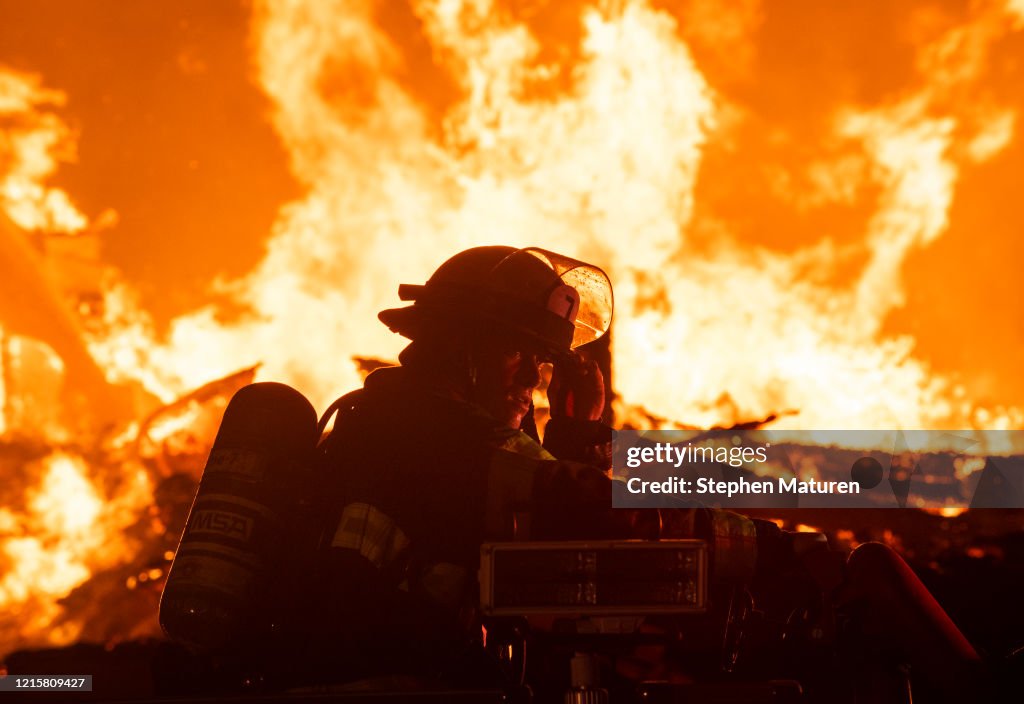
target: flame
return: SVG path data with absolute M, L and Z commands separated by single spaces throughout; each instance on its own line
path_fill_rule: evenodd
M 7 649 L 17 644 L 67 644 L 77 639 L 85 625 L 81 618 L 67 617 L 60 602 L 99 570 L 110 567 L 138 550 L 138 545 L 123 533 L 152 495 L 147 475 L 128 465 L 119 468 L 125 473 L 104 492 L 93 482 L 100 469 L 73 452 L 58 450 L 26 463 L 14 444 L 12 456 L 25 464 L 5 480 L 5 507 L 0 512 L 0 607 L 8 616 L 0 620 L 0 640 Z M 31 432 L 32 441 L 55 444 L 67 441 L 69 432 L 57 411 L 64 401 L 61 383 L 72 372 L 91 375 L 91 364 L 77 329 L 28 243 L 3 220 L 0 224 L 2 259 L 7 279 L 4 297 L 21 311 L 4 310 L 4 322 L 12 328 L 0 330 L 0 433 L 6 441 Z M 78 234 L 90 224 L 65 191 L 45 184 L 59 165 L 75 159 L 73 134 L 56 111 L 66 104 L 64 93 L 42 87 L 40 77 L 0 68 L 0 219 L 6 218 L 27 232 Z M 5 444 L 5 463 L 11 450 Z
M 0 636 L 6 642 L 46 642 L 59 645 L 74 641 L 85 624 L 72 620 L 66 621 L 61 628 L 53 628 L 60 610 L 59 601 L 87 580 L 93 572 L 115 564 L 138 548 L 122 531 L 136 519 L 133 508 L 152 493 L 146 474 L 138 471 L 127 476 L 120 492 L 113 496 L 104 495 L 89 478 L 89 467 L 83 458 L 64 453 L 54 453 L 27 468 L 29 476 L 40 476 L 39 484 L 27 494 L 26 504 L 19 510 L 4 509 L 0 514 L 0 563 L 3 567 L 0 583 L 0 603 L 7 613 L 30 614 L 29 622 L 19 623 L 19 619 L 8 617 L 0 621 Z
M 712 256 L 691 256 L 687 249 L 712 225 L 694 216 L 695 189 L 708 140 L 728 138 L 730 106 L 712 89 L 680 35 L 676 18 L 643 2 L 582 9 L 578 55 L 571 66 L 544 59 L 542 45 L 526 26 L 490 2 L 418 2 L 413 7 L 436 62 L 429 69 L 455 83 L 459 97 L 439 119 L 417 102 L 416 89 L 403 83 L 403 49 L 378 27 L 369 4 L 267 2 L 259 4 L 254 25 L 260 78 L 275 105 L 274 122 L 309 193 L 282 211 L 265 262 L 235 289 L 242 302 L 261 312 L 261 319 L 226 330 L 206 311 L 175 321 L 170 356 L 191 370 L 202 366 L 187 350 L 223 349 L 225 356 L 209 375 L 253 359 L 246 349 L 275 349 L 264 369 L 268 377 L 289 379 L 321 403 L 356 380 L 352 369 L 335 361 L 367 351 L 394 356 L 399 342 L 366 322 L 392 302 L 394 282 L 424 280 L 445 252 L 494 241 L 526 246 L 538 237 L 608 268 L 617 285 L 616 384 L 620 394 L 661 416 L 703 426 L 794 407 L 800 414 L 780 422 L 791 427 L 932 427 L 1022 422 L 1019 409 L 988 418 L 912 355 L 913 339 L 881 335 L 885 316 L 902 303 L 901 270 L 911 252 L 943 234 L 959 168 L 954 151 L 988 159 L 1012 141 L 1013 111 L 1002 108 L 975 133 L 959 136 L 965 117 L 935 107 L 975 72 L 984 48 L 997 36 L 993 12 L 921 49 L 920 63 L 930 78 L 919 92 L 877 109 L 850 109 L 836 119 L 833 137 L 861 149 L 861 157 L 818 160 L 813 173 L 825 199 L 846 199 L 869 187 L 879 190 L 877 211 L 865 226 L 866 265 L 848 288 L 826 287 L 800 275 L 813 266 L 828 280 L 844 256 L 826 243 L 785 256 L 759 247 L 721 248 Z M 313 329 L 326 355 L 278 343 L 286 336 Z M 738 340 L 756 341 L 756 360 Z M 718 225 L 716 236 L 727 243 L 731 236 Z
M 80 231 L 87 226 L 87 218 L 76 209 L 65 191 L 42 184 L 56 171 L 58 163 L 73 161 L 75 157 L 68 126 L 51 110 L 65 105 L 65 96 L 62 92 L 41 88 L 39 76 L 20 73 L 0 67 L 0 123 L 11 126 L 3 131 L 0 146 L 0 159 L 5 172 L 0 180 L 0 206 L 18 225 L 27 230 L 42 230 L 71 233 Z
M 428 65 L 410 78 L 409 49 L 381 27 L 373 3 L 265 1 L 254 8 L 253 33 L 259 80 L 273 104 L 273 122 L 307 195 L 282 209 L 262 263 L 246 277 L 216 286 L 253 314 L 224 326 L 213 306 L 176 319 L 165 344 L 155 344 L 151 324 L 122 287 L 107 291 L 108 326 L 90 347 L 113 379 L 133 378 L 166 403 L 187 390 L 246 365 L 263 363 L 259 376 L 291 382 L 321 406 L 360 380 L 353 356 L 394 357 L 402 342 L 374 322 L 376 311 L 393 304 L 397 281 L 423 281 L 447 253 L 482 243 L 535 244 L 537 239 L 607 268 L 616 284 L 615 383 L 621 396 L 658 416 L 704 427 L 796 408 L 778 427 L 1015 427 L 1024 423 L 1021 409 L 985 409 L 964 397 L 955 380 L 938 376 L 913 355 L 914 338 L 883 333 L 885 318 L 906 301 L 901 272 L 912 252 L 932 244 L 945 230 L 962 163 L 989 160 L 1013 142 L 1016 113 L 1007 107 L 962 108 L 957 100 L 983 68 L 988 47 L 1005 33 L 1012 8 L 989 7 L 972 21 L 938 36 L 917 51 L 922 86 L 878 108 L 849 107 L 835 116 L 831 139 L 844 147 L 815 160 L 808 168 L 808 187 L 777 186 L 800 209 L 824 202 L 850 203 L 872 190 L 877 204 L 858 247 L 838 249 L 828 239 L 785 255 L 762 246 L 737 247 L 726 223 L 694 208 L 706 146 L 730 139 L 749 114 L 717 93 L 701 72 L 674 16 L 643 1 L 580 8 L 578 46 L 558 46 L 555 57 L 528 24 L 495 2 L 415 2 L 411 9 L 430 48 Z M 833 282 L 852 258 L 867 256 L 857 276 L 841 287 Z M 751 21 L 747 11 L 735 25 L 709 26 L 707 32 L 742 32 Z M 449 102 L 436 105 L 443 86 Z
M 211 293 L 243 312 L 227 320 L 215 304 L 177 317 L 163 336 L 131 286 L 110 270 L 102 278 L 97 309 L 78 310 L 87 328 L 0 330 L 0 435 L 32 431 L 49 453 L 21 465 L 24 480 L 0 514 L 0 606 L 26 614 L 21 622 L 0 621 L 2 643 L 68 642 L 83 634 L 82 616 L 65 613 L 61 600 L 107 566 L 123 567 L 118 584 L 136 593 L 163 578 L 165 568 L 137 562 L 139 535 L 158 536 L 166 524 L 148 513 L 156 481 L 191 473 L 209 435 L 209 400 L 191 392 L 241 369 L 298 387 L 320 408 L 361 381 L 357 357 L 395 358 L 403 342 L 376 322 L 377 311 L 395 304 L 398 282 L 423 282 L 445 257 L 479 244 L 542 245 L 606 268 L 617 287 L 613 353 L 619 410 L 702 428 L 779 414 L 778 428 L 1010 428 L 1024 425 L 1021 408 L 994 408 L 971 396 L 957 377 L 939 375 L 925 362 L 911 333 L 893 334 L 885 323 L 909 299 L 906 272 L 914 254 L 936 246 L 950 228 L 957 189 L 971 169 L 995 160 L 1017 144 L 1018 112 L 978 87 L 1001 40 L 1024 27 L 1024 1 L 979 3 L 961 23 L 923 13 L 911 20 L 915 77 L 906 87 L 837 107 L 811 142 L 793 125 L 777 126 L 731 85 L 759 67 L 752 38 L 769 10 L 752 1 L 730 6 L 695 0 L 676 10 L 645 0 L 555 4 L 462 0 L 415 0 L 407 4 L 350 0 L 258 0 L 252 10 L 251 47 L 254 76 L 271 104 L 270 119 L 303 194 L 280 209 L 259 264 L 244 276 L 211 284 Z M 59 165 L 75 159 L 75 134 L 64 120 L 66 97 L 37 76 L 0 68 L 0 208 L 22 231 L 0 222 L 0 255 L 11 250 L 26 281 L 49 281 L 47 310 L 71 318 L 27 242 L 41 234 L 88 234 L 117 214 L 88 219 L 65 191 L 47 184 Z M 802 216 L 829 209 L 854 226 L 855 237 L 821 236 L 790 249 L 766 244 L 776 238 L 774 219 L 754 208 L 759 242 L 746 242 L 734 217 L 717 207 L 711 191 L 740 185 L 710 184 L 716 163 L 758 162 L 773 201 Z M 95 441 L 102 453 L 54 449 L 80 438 L 53 409 L 62 407 L 59 384 L 80 372 L 87 362 L 97 364 L 106 382 L 130 388 L 136 418 Z M 203 57 L 184 52 L 177 63 L 189 75 L 207 71 Z M 34 358 L 32 391 L 10 380 Z M 982 467 L 973 457 L 956 466 L 964 483 Z M 171 462 L 160 453 L 177 446 L 192 465 Z M 796 160 L 774 163 L 772 149 L 792 151 Z M 751 150 L 750 133 L 764 131 L 763 142 Z M 801 473 L 818 475 L 811 456 Z M 199 424 L 198 438 L 178 436 Z M 128 539 L 128 526 L 147 525 Z
M 967 509 L 963 507 L 946 506 L 946 507 L 925 508 L 924 511 L 928 513 L 946 518 L 955 518 L 965 513 Z

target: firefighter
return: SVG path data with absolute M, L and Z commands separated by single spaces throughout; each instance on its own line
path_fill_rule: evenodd
M 401 366 L 373 371 L 359 391 L 342 399 L 333 431 L 323 444 L 323 460 L 331 488 L 319 579 L 324 626 L 356 670 L 366 673 L 382 662 L 422 674 L 444 666 L 440 661 L 470 643 L 475 634 L 476 571 L 482 542 L 523 537 L 527 514 L 547 536 L 576 537 L 622 534 L 611 506 L 609 479 L 611 429 L 599 421 L 605 405 L 604 382 L 597 364 L 583 359 L 573 350 L 604 335 L 610 325 L 613 303 L 611 284 L 601 269 L 545 250 L 490 246 L 463 251 L 442 264 L 424 285 L 400 285 L 399 297 L 412 305 L 380 312 L 380 321 L 412 341 L 399 356 Z M 537 441 L 533 417 L 533 395 L 541 383 L 543 364 L 554 364 L 548 392 L 550 415 L 543 446 Z

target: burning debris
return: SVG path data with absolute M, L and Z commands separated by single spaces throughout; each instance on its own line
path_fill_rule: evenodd
M 0 620 L 0 650 L 8 652 L 19 647 L 68 644 L 77 641 L 103 643 L 160 635 L 155 616 L 161 585 L 181 531 L 223 410 L 234 392 L 251 381 L 254 370 L 246 370 L 209 384 L 153 413 L 145 422 L 91 445 L 58 446 L 19 439 L 0 444 L 0 470 L 5 478 L 0 498 L 0 545 L 3 551 L 0 569 L 0 603 L 6 616 Z

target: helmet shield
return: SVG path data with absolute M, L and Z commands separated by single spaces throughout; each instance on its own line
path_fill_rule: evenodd
M 379 318 L 393 330 L 414 339 L 430 326 L 495 324 L 509 331 L 531 337 L 554 353 L 564 352 L 601 337 L 609 329 L 613 307 L 613 294 L 608 276 L 598 267 L 539 248 L 479 247 L 459 253 L 445 262 L 423 286 L 403 284 L 399 288 L 400 298 L 416 302 L 412 307 L 382 311 Z
M 515 251 L 496 266 L 491 275 L 497 283 L 509 279 L 516 280 L 516 274 L 529 270 L 520 260 L 525 257 L 530 257 L 544 264 L 544 268 L 556 276 L 559 281 L 552 286 L 549 272 L 546 290 L 544 281 L 520 281 L 521 290 L 530 290 L 535 286 L 545 294 L 544 307 L 551 313 L 573 324 L 573 332 L 570 349 L 594 341 L 606 333 L 610 326 L 614 305 L 611 283 L 604 271 L 597 267 L 563 255 L 539 248 L 531 247 Z

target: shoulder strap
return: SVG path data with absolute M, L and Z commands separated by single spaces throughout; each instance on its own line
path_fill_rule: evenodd
M 334 415 L 338 415 L 335 427 L 343 421 L 344 417 L 356 407 L 359 401 L 365 395 L 365 390 L 361 388 L 350 392 L 336 399 L 326 410 L 318 423 L 318 435 L 320 439 L 318 443 L 318 448 L 322 447 L 324 440 L 324 434 L 327 426 Z

